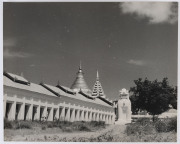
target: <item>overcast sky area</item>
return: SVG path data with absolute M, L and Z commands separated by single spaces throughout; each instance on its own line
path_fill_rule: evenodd
M 91 91 L 96 79 L 96 72 L 98 68 L 101 83 L 107 98 L 114 100 L 118 98 L 119 90 L 123 88 L 130 89 L 134 84 L 134 80 L 147 77 L 150 80 L 158 79 L 160 82 L 164 77 L 168 77 L 170 85 L 177 86 L 177 49 L 178 39 L 177 4 L 168 2 L 164 3 L 152 2 L 137 2 L 121 3 L 115 2 L 97 3 L 60 3 L 4 3 L 3 10 L 3 57 L 4 69 L 5 71 L 20 75 L 22 72 L 25 78 L 34 83 L 38 83 L 42 82 L 56 86 L 59 79 L 60 84 L 69 87 L 71 86 L 76 76 L 80 61 L 81 61 L 85 79 Z

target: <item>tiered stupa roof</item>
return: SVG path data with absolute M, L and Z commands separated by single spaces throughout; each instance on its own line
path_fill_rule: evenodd
M 76 92 L 82 91 L 85 92 L 90 93 L 91 92 L 87 85 L 87 83 L 85 81 L 84 77 L 84 73 L 82 72 L 81 63 L 80 64 L 79 69 L 77 73 L 77 76 L 73 84 L 72 83 L 71 89 L 75 91 Z
M 105 95 L 103 89 L 99 80 L 99 74 L 97 70 L 97 74 L 96 81 L 93 88 L 92 97 L 101 97 L 105 98 Z

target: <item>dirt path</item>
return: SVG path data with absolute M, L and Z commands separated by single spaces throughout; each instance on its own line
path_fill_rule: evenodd
M 126 127 L 127 126 L 119 125 L 111 125 L 106 128 L 102 130 L 100 130 L 93 132 L 78 132 L 60 133 L 55 133 L 49 134 L 43 133 L 45 134 L 39 133 L 35 133 L 27 135 L 16 135 L 9 137 L 5 137 L 5 141 L 52 141 L 73 142 L 90 142 L 107 141 L 116 141 L 118 137 L 118 141 L 122 136 L 122 138 L 125 136 L 124 131 Z

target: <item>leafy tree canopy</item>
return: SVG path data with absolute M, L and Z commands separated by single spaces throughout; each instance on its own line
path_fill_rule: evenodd
M 166 111 L 171 107 L 169 106 L 173 106 L 173 108 L 177 108 L 177 87 L 175 87 L 175 88 L 169 85 L 168 78 L 163 78 L 163 80 L 159 82 L 158 80 L 150 81 L 146 78 L 143 81 L 140 77 L 139 79 L 134 81 L 135 85 L 135 87 L 131 87 L 129 91 L 133 94 L 132 95 L 130 98 L 130 99 L 132 103 L 132 109 L 133 113 L 137 113 L 140 110 L 145 110 L 150 114 L 154 116 L 154 115 L 158 115 Z

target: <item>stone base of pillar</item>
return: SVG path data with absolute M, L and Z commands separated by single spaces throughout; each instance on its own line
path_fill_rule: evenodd
M 129 120 L 121 120 L 115 121 L 115 124 L 118 125 L 124 125 L 130 123 L 131 123 L 131 119 L 127 119 Z

